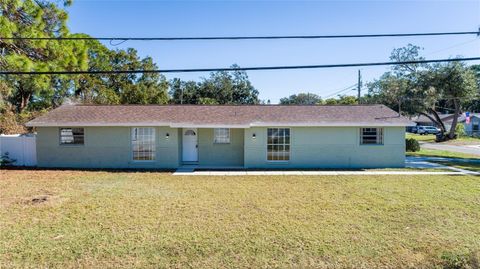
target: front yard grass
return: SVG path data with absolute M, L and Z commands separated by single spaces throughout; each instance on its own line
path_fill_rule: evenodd
M 439 143 L 458 145 L 476 145 L 480 144 L 480 137 L 462 136 L 456 139 L 443 142 Z M 436 136 L 432 134 L 426 135 L 422 135 L 410 133 L 406 132 L 406 138 L 413 138 L 420 142 L 435 143 Z
M 406 133 L 406 138 L 413 138 L 420 142 L 425 142 L 434 143 L 435 141 L 436 136 L 431 134 L 427 135 L 422 135 L 410 133 Z
M 433 157 L 456 158 L 461 158 L 478 159 L 480 158 L 479 156 L 468 154 L 450 151 L 440 150 L 429 149 L 425 149 L 421 148 L 420 151 L 414 152 L 406 152 L 407 157 L 408 156 Z
M 437 162 L 437 163 L 462 169 L 478 172 L 480 172 L 480 163 L 462 162 L 458 162 L 442 161 Z
M 65 268 L 124 268 L 139 267 L 162 268 L 168 267 L 219 268 L 258 267 L 307 268 L 425 268 L 450 266 L 458 260 L 472 264 L 480 259 L 480 181 L 474 176 L 233 176 L 224 177 L 174 176 L 168 173 L 144 172 L 47 171 L 39 170 L 0 170 L 0 267 Z

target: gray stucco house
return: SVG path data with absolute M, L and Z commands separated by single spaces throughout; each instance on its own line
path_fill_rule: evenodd
M 348 168 L 403 167 L 405 159 L 405 126 L 411 125 L 410 121 L 383 105 L 321 106 L 244 105 L 240 106 L 185 105 L 65 105 L 29 122 L 26 126 L 37 127 L 37 158 L 39 167 L 105 168 L 132 168 L 171 169 L 188 166 L 211 168 L 256 168 L 271 169 L 294 168 Z

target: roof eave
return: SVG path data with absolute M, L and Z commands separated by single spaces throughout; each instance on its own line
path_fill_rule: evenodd
M 29 122 L 25 125 L 28 127 L 121 127 L 144 126 L 148 127 L 159 126 L 167 126 L 173 128 L 239 128 L 262 127 L 276 126 L 289 127 L 356 127 L 367 126 L 390 127 L 398 127 L 415 126 L 415 123 L 411 122 L 388 122 L 367 121 L 363 122 L 295 122 L 291 123 L 285 122 L 256 122 L 248 124 L 216 124 L 178 123 L 156 122 L 136 122 L 114 123 L 100 123 L 70 122 L 58 123 L 36 122 Z

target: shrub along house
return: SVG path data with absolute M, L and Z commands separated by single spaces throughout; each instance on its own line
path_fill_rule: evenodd
M 209 168 L 261 168 L 268 169 L 291 168 L 342 168 L 403 167 L 405 159 L 405 126 L 410 125 L 410 121 L 383 105 L 334 106 L 291 106 L 269 105 L 236 106 L 178 105 L 65 105 L 29 122 L 27 126 L 36 127 L 38 167 L 111 168 L 140 168 L 161 169 L 176 168 L 188 165 Z

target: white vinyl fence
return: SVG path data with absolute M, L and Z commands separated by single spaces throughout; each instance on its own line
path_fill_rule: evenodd
M 29 134 L 27 135 L 0 135 L 0 157 L 8 154 L 8 158 L 16 160 L 12 165 L 19 166 L 34 166 L 37 164 L 36 153 L 36 136 L 33 134 Z

